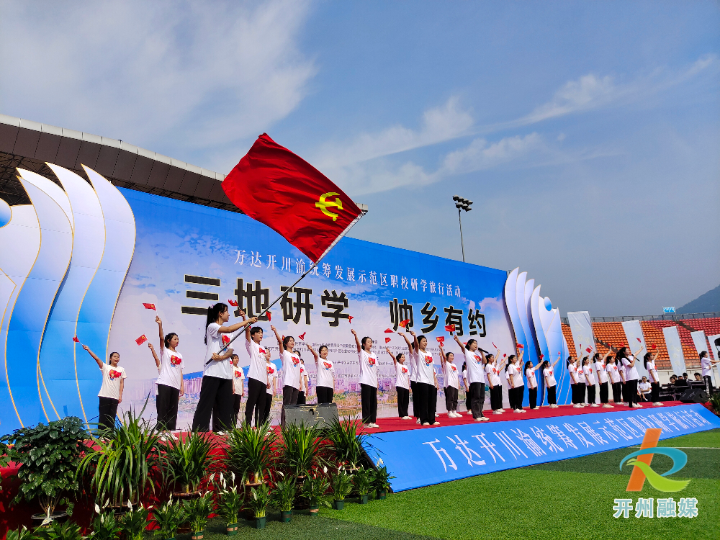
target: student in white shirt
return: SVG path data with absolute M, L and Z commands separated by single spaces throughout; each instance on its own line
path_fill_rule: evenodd
M 639 401 L 648 401 L 647 395 L 651 393 L 651 385 L 646 376 L 643 376 L 641 380 L 638 385 L 638 389 L 637 394 Z
M 642 345 L 635 355 L 628 356 L 627 350 L 625 347 L 621 347 L 617 354 L 617 358 L 621 359 L 622 364 L 625 369 L 625 375 L 627 395 L 626 396 L 624 391 L 624 396 L 627 401 L 629 408 L 642 408 L 642 405 L 636 404 L 637 396 L 637 388 L 639 376 L 636 366 L 636 358 L 643 348 Z
M 276 392 L 277 380 L 278 375 L 276 366 L 269 360 L 271 356 L 269 351 L 267 351 L 266 358 L 266 368 L 268 380 L 266 394 L 264 415 L 265 421 L 269 421 L 273 398 Z
M 231 360 L 233 365 L 233 411 L 232 426 L 236 427 L 240 409 L 242 397 L 244 396 L 244 382 L 245 378 L 243 369 L 239 365 L 239 356 L 233 353 L 231 356 Z
M 706 387 L 706 391 L 708 395 L 712 395 L 713 391 L 712 378 L 712 367 L 717 364 L 720 360 L 712 361 L 709 357 L 707 351 L 703 351 L 699 354 L 699 358 L 701 365 L 702 376 Z
M 585 408 L 586 404 L 587 388 L 585 374 L 583 370 L 583 364 L 587 357 L 578 358 L 575 365 L 577 372 L 578 388 L 577 386 L 578 397 L 578 401 L 581 406 Z
M 126 375 L 124 368 L 119 366 L 120 355 L 116 352 L 111 352 L 107 365 L 95 354 L 91 351 L 87 345 L 82 345 L 82 348 L 89 353 L 91 357 L 95 360 L 102 373 L 102 382 L 100 391 L 98 395 L 99 399 L 99 411 L 98 428 L 101 430 L 113 430 L 115 427 L 115 422 L 118 406 L 122 401 L 122 396 L 124 389 L 124 382 Z
M 519 358 L 515 354 L 508 356 L 508 364 L 506 367 L 506 375 L 509 387 L 508 394 L 510 405 L 514 413 L 523 413 L 527 412 L 522 407 L 524 390 L 524 386 L 521 362 L 524 350 L 521 350 Z
M 456 334 L 451 333 L 456 343 L 462 351 L 465 357 L 465 361 L 463 371 L 463 376 L 466 392 L 466 408 L 476 422 L 488 421 L 483 412 L 485 398 L 486 368 L 484 357 L 485 351 L 479 348 L 477 340 L 471 338 L 464 346 L 460 341 Z
M 656 359 L 659 353 L 657 351 L 654 355 L 648 351 L 644 356 L 644 364 L 645 368 L 648 372 L 649 378 L 648 382 L 651 388 L 651 399 L 654 406 L 661 406 L 663 405 L 659 398 L 659 391 L 660 387 L 658 373 L 655 364 Z
M 329 350 L 326 345 L 321 345 L 317 354 L 310 344 L 306 344 L 309 350 L 312 354 L 315 360 L 317 369 L 317 379 L 316 386 L 317 400 L 318 404 L 328 404 L 333 402 L 334 394 L 335 372 L 334 363 L 328 358 Z
M 309 397 L 309 379 L 307 371 L 305 367 L 304 360 L 301 356 L 299 351 L 297 351 L 298 356 L 300 356 L 300 388 L 298 394 L 297 405 L 303 405 L 307 404 L 307 397 Z
M 386 351 L 392 358 L 396 373 L 396 387 L 398 406 L 398 414 L 400 419 L 407 420 L 412 418 L 408 416 L 409 396 L 409 371 L 406 365 L 406 355 L 402 353 L 394 355 L 387 346 Z
M 242 328 L 254 322 L 256 318 L 245 320 L 245 311 L 240 311 L 244 320 L 231 325 L 225 326 L 230 316 L 227 305 L 223 303 L 217 303 L 208 308 L 205 339 L 206 349 L 203 375 L 199 400 L 195 412 L 192 425 L 192 431 L 207 432 L 210 427 L 210 418 L 214 411 L 216 416 L 214 424 L 225 429 L 230 428 L 232 420 L 233 394 L 233 368 L 230 358 L 233 352 L 232 348 L 223 349 Z M 217 407 L 213 409 L 217 401 Z
M 154 358 L 159 375 L 157 382 L 156 410 L 157 414 L 157 426 L 160 431 L 176 430 L 179 399 L 184 393 L 184 385 L 183 374 L 184 362 L 182 356 L 176 349 L 179 343 L 179 337 L 175 332 L 164 335 L 161 319 L 157 315 L 155 321 L 158 325 L 160 341 L 160 358 L 156 353 L 153 344 L 148 341 L 148 345 Z
M 413 337 L 413 346 L 416 357 L 417 375 L 416 386 L 424 404 L 420 411 L 421 416 L 420 420 L 422 425 L 441 425 L 436 419 L 436 413 L 438 384 L 435 372 L 432 354 L 426 350 L 428 341 L 426 336 L 422 335 L 418 337 L 412 330 L 410 333 Z
M 562 356 L 559 352 L 557 359 L 551 365 L 548 360 L 542 362 L 541 366 L 546 388 L 547 388 L 547 395 L 548 403 L 550 408 L 557 408 L 556 399 L 556 380 L 554 376 L 554 368 Z
M 408 349 L 408 356 L 406 361 L 409 365 L 410 371 L 410 388 L 412 392 L 413 400 L 413 416 L 416 420 L 416 424 L 422 424 L 421 417 L 425 418 L 425 412 L 422 416 L 419 411 L 427 411 L 427 405 L 426 401 L 427 396 L 427 392 L 421 391 L 418 385 L 417 379 L 418 375 L 418 367 L 417 362 L 418 358 L 412 341 L 408 337 L 409 331 L 406 327 L 405 333 L 398 333 L 406 342 Z
M 351 331 L 354 337 L 356 344 L 360 366 L 361 402 L 362 420 L 367 428 L 377 428 L 380 426 L 376 423 L 377 415 L 377 379 L 378 359 L 376 354 L 372 353 L 373 340 L 369 337 L 363 337 L 361 342 L 357 336 L 356 330 L 352 329 Z
M 499 364 L 499 362 L 496 358 L 496 355 L 488 354 L 485 357 L 485 370 L 487 377 L 488 384 L 490 388 L 490 396 L 491 408 L 494 414 L 500 414 L 504 413 L 502 401 L 502 385 L 500 377 L 500 373 L 504 362 Z
M 441 360 L 445 386 L 446 408 L 448 417 L 455 418 L 462 416 L 457 413 L 459 379 L 458 375 L 457 366 L 453 363 L 455 354 L 451 352 L 445 353 L 441 342 L 440 346 Z
M 531 410 L 537 408 L 537 398 L 538 386 L 536 374 L 536 370 L 540 369 L 542 363 L 542 359 L 540 359 L 537 365 L 533 366 L 531 361 L 525 362 L 524 370 L 527 381 L 529 400 L 529 406 Z
M 289 336 L 281 337 L 276 328 L 271 324 L 271 331 L 274 333 L 277 340 L 282 363 L 283 379 L 282 377 L 283 400 L 281 415 L 281 424 L 285 426 L 285 407 L 299 405 L 299 394 L 301 387 L 301 361 L 299 353 L 295 349 L 295 340 L 293 336 Z
M 596 395 L 596 380 L 594 372 L 594 365 L 586 355 L 583 359 L 583 364 L 582 368 L 587 389 L 587 396 L 589 407 L 599 407 L 595 400 Z
M 608 402 L 609 400 L 608 375 L 606 371 L 606 363 L 605 361 L 611 352 L 609 348 L 601 360 L 599 353 L 595 353 L 593 357 L 593 364 L 598 378 L 600 402 L 604 408 L 611 408 Z
M 467 366 L 467 362 L 463 362 L 462 369 L 462 376 L 465 393 L 466 398 L 465 399 L 466 410 L 468 414 L 472 414 L 471 409 L 471 404 L 469 387 Z
M 571 392 L 573 407 L 578 408 L 582 407 L 580 400 L 580 394 L 578 389 L 580 385 L 577 362 L 577 358 L 570 355 L 567 360 L 567 370 L 570 376 Z M 584 402 L 584 396 L 583 398 L 583 404 Z
M 613 403 L 616 405 L 622 402 L 622 379 L 620 373 L 620 369 L 617 364 L 614 356 L 607 356 L 605 362 L 605 370 L 609 377 L 609 381 L 612 388 L 613 396 Z M 610 404 L 609 407 L 613 407 Z

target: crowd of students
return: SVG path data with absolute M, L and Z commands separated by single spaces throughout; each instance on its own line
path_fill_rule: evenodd
M 222 431 L 237 424 L 242 398 L 246 397 L 245 422 L 260 425 L 269 419 L 273 395 L 282 395 L 282 424 L 286 406 L 306 403 L 308 373 L 293 336 L 281 336 L 274 326 L 270 327 L 277 341 L 282 363 L 282 382 L 268 348 L 262 345 L 263 330 L 241 310 L 242 321 L 228 325 L 230 314 L 227 304 L 218 303 L 208 308 L 205 337 L 206 350 L 200 394 L 192 425 L 192 430 L 209 431 L 212 417 L 212 431 Z M 548 403 L 550 408 L 557 408 L 555 367 L 561 358 L 560 353 L 553 363 L 542 358 L 535 366 L 530 360 L 523 363 L 524 350 L 518 345 L 519 354 L 505 355 L 498 348 L 493 354 L 482 349 L 474 338 L 463 344 L 455 333 L 450 333 L 461 353 L 462 367 L 458 370 L 455 352 L 445 350 L 444 342 L 440 341 L 440 364 L 442 369 L 447 416 L 454 419 L 461 416 L 457 410 L 460 384 L 465 388 L 467 413 L 478 423 L 489 420 L 484 413 L 485 391 L 489 389 L 492 414 L 504 414 L 501 372 L 505 372 L 508 389 L 507 398 L 513 413 L 524 413 L 525 380 L 530 410 L 538 407 L 538 371 L 543 382 Z M 649 396 L 654 406 L 660 406 L 658 372 L 655 365 L 657 354 L 647 353 L 641 358 L 649 377 L 640 380 L 636 364 L 643 349 L 642 345 L 633 355 L 626 347 L 591 356 L 569 356 L 566 360 L 571 383 L 573 407 L 614 407 L 610 403 L 610 388 L 613 403 L 635 408 Z M 420 425 L 440 425 L 436 409 L 440 386 L 426 336 L 407 331 L 399 334 L 406 343 L 407 351 L 394 354 L 386 347 L 395 367 L 398 415 L 402 420 L 411 420 L 409 413 L 410 392 L 413 397 L 413 416 Z M 162 320 L 157 316 L 160 354 L 148 343 L 159 374 L 157 381 L 157 422 L 162 430 L 176 430 L 179 400 L 184 392 L 182 353 L 178 352 L 179 338 L 175 333 L 164 334 Z M 366 428 L 377 428 L 378 357 L 372 350 L 374 342 L 370 337 L 359 338 L 355 330 L 351 330 L 356 345 L 360 370 L 361 415 Z M 106 427 L 114 426 L 117 408 L 122 399 L 126 374 L 117 352 L 112 352 L 106 364 L 85 345 L 83 346 L 102 370 L 103 379 L 99 395 L 99 424 Z M 318 404 L 333 403 L 335 385 L 335 365 L 328 356 L 329 350 L 324 344 L 316 351 L 306 344 L 315 361 L 317 374 L 316 391 Z M 231 341 L 243 330 L 245 346 L 250 359 L 247 377 L 239 364 L 239 357 L 234 352 Z M 711 370 L 714 364 L 703 351 L 700 356 L 703 379 L 711 389 Z M 599 405 L 596 401 L 595 389 L 599 388 Z

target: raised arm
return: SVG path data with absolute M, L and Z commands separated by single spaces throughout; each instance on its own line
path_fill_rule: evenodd
M 453 332 L 451 332 L 452 337 L 461 349 L 462 350 L 464 349 L 464 345 L 462 343 L 459 339 L 457 335 Z
M 358 353 L 361 352 L 361 345 L 359 339 L 355 330 L 353 328 L 351 331 L 352 335 L 353 334 L 356 345 L 357 351 Z
M 319 356 L 309 343 L 306 343 L 306 346 L 313 356 L 317 366 L 318 364 L 319 366 Z
M 642 346 L 641 344 L 640 347 L 634 354 L 634 358 L 637 358 L 640 353 L 644 348 L 643 344 Z
M 414 331 L 412 331 L 410 332 L 413 337 L 414 350 L 417 351 L 419 351 L 419 345 L 416 334 Z
M 605 363 L 605 361 L 609 355 L 610 355 L 612 351 L 610 347 L 609 346 L 605 354 L 602 359 L 602 362 Z
M 385 348 L 388 354 L 390 355 L 393 360 L 393 363 L 395 367 L 397 363 L 397 361 L 395 357 L 388 347 L 386 346 Z
M 101 370 L 103 366 L 103 361 L 94 353 L 93 353 L 87 345 L 82 345 L 82 348 L 89 353 L 91 357 L 95 360 L 98 365 L 98 366 Z
M 161 364 L 161 363 L 156 352 L 152 343 L 148 342 L 148 347 L 150 350 L 152 354 L 156 364 L 156 366 L 159 372 Z
M 407 345 L 409 351 L 412 355 L 413 351 L 412 346 L 410 341 L 407 336 L 407 332 L 405 333 L 399 333 L 399 335 L 401 335 L 405 341 Z
M 160 348 L 161 352 L 164 348 L 164 332 L 162 324 L 162 321 L 159 316 L 155 316 L 155 321 L 158 325 L 159 336 Z
M 280 354 L 282 354 L 284 351 L 283 341 L 281 337 L 276 328 L 272 325 L 271 326 L 271 331 L 274 333 L 277 340 Z
M 446 356 L 443 347 L 441 343 L 439 346 L 441 355 L 441 366 L 444 367 L 446 362 Z
M 559 352 L 558 355 L 557 359 L 551 364 L 551 367 L 554 367 L 560 361 L 561 357 L 561 352 Z

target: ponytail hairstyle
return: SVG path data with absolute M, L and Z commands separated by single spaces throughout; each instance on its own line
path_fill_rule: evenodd
M 169 348 L 170 347 L 170 343 L 173 338 L 177 336 L 177 334 L 171 332 L 165 336 L 164 341 L 165 348 Z
M 541 365 L 541 369 L 543 370 L 548 368 L 549 366 L 550 365 L 548 360 L 543 360 L 542 364 Z
M 583 356 L 581 363 L 581 367 L 585 366 L 587 361 L 590 359 L 588 358 L 590 357 L 586 356 L 584 358 Z
M 283 349 L 287 350 L 287 345 L 290 339 L 293 339 L 294 342 L 294 337 L 292 336 L 287 336 L 282 339 Z
M 610 360 L 614 360 L 614 356 L 610 355 L 608 355 L 605 359 L 605 366 L 607 366 L 610 361 Z
M 600 357 L 600 354 L 596 352 L 593 357 L 593 362 L 595 362 L 599 361 Z
M 626 347 L 622 347 L 617 351 L 616 355 L 616 359 L 621 360 L 625 358 L 627 358 L 627 351 Z
M 474 339 L 469 339 L 465 346 L 466 350 L 470 350 L 470 347 L 472 343 L 476 343 L 476 340 Z
M 109 365 L 111 364 L 110 360 L 114 355 L 118 355 L 119 358 L 119 353 L 115 351 L 112 351 L 108 357 L 107 364 Z
M 516 358 L 516 355 L 513 354 L 508 357 L 508 363 L 514 363 L 514 359 Z
M 569 366 L 572 362 L 573 357 L 571 355 L 567 357 L 566 363 L 566 367 L 570 367 Z
M 365 336 L 367 337 L 363 337 L 361 341 L 361 349 L 364 350 L 365 350 L 365 345 L 368 340 L 371 342 L 372 342 L 372 338 Z
M 228 310 L 228 305 L 219 302 L 208 308 L 207 316 L 206 321 L 206 331 L 204 341 L 207 345 L 207 329 L 211 323 L 216 323 L 218 319 L 221 314 Z
M 461 370 L 461 371 L 465 371 L 466 370 L 467 362 L 463 362 L 463 364 Z
M 699 359 L 702 359 L 708 355 L 707 351 L 703 351 L 699 353 Z
M 528 360 L 529 361 L 526 361 L 524 369 L 526 370 L 532 367 L 532 362 Z
M 643 360 L 645 369 L 647 370 L 647 363 L 652 357 L 652 353 L 648 352 L 644 355 Z

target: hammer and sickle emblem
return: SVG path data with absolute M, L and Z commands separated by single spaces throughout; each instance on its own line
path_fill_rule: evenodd
M 324 214 L 332 218 L 334 222 L 338 218 L 338 214 L 327 209 L 330 207 L 335 207 L 340 210 L 343 209 L 341 200 L 338 193 L 334 192 L 328 192 L 320 196 L 319 201 L 315 203 L 315 206 L 321 210 Z M 334 201 L 330 200 L 327 200 L 327 197 L 337 196 Z

